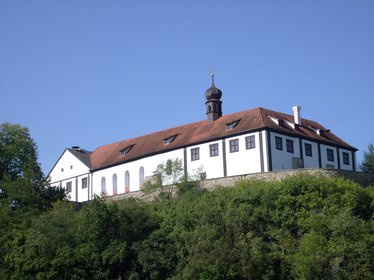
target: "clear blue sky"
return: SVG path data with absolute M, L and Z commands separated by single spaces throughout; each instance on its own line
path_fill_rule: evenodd
M 78 145 L 91 151 L 102 145 L 160 130 L 205 119 L 204 92 L 210 85 L 210 68 L 214 64 L 216 75 L 216 84 L 223 92 L 223 112 L 227 114 L 260 106 L 269 109 L 292 114 L 291 106 L 298 105 L 302 107 L 302 116 L 319 122 L 350 144 L 358 148 L 358 161 L 362 160 L 362 153 L 374 139 L 373 111 L 374 107 L 374 0 L 265 1 L 141 1 L 107 0 L 103 1 L 0 0 L 0 122 L 18 123 L 29 128 L 39 150 L 39 160 L 45 173 L 49 171 L 66 147 Z

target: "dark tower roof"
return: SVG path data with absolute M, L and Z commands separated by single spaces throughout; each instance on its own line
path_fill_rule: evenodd
M 207 100 L 214 99 L 220 99 L 222 96 L 222 91 L 215 86 L 214 81 L 214 73 L 211 74 L 212 80 L 212 84 L 210 88 L 206 90 L 205 95 L 205 96 Z

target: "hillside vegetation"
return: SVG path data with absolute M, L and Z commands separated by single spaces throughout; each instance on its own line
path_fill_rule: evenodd
M 344 179 L 333 179 L 299 175 L 278 182 L 244 181 L 231 188 L 223 188 L 210 192 L 202 190 L 190 183 L 180 184 L 178 196 L 173 198 L 167 193 L 162 193 L 159 198 L 151 202 L 143 202 L 130 199 L 110 204 L 97 198 L 78 211 L 71 203 L 61 201 L 54 204 L 52 209 L 40 214 L 32 215 L 13 225 L 2 242 L 1 251 L 3 258 L 0 276 L 4 279 L 225 279 L 373 279 L 374 250 L 373 221 L 374 197 L 373 188 L 365 188 Z

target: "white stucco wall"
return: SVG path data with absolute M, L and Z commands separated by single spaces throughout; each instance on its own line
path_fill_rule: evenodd
M 225 139 L 226 152 L 226 156 L 227 176 L 240 175 L 238 174 L 254 173 L 261 172 L 260 149 L 259 132 L 251 133 Z M 246 147 L 245 138 L 248 136 L 255 136 L 255 148 L 249 149 L 247 151 Z M 238 139 L 239 143 L 239 151 L 231 153 L 230 150 L 230 140 L 235 140 L 233 139 Z
M 223 156 L 222 141 L 212 141 L 214 142 L 205 143 L 200 145 L 196 145 L 186 148 L 187 152 L 186 157 L 187 155 L 187 167 L 189 176 L 194 176 L 198 175 L 197 173 L 201 171 L 206 173 L 206 178 L 209 179 L 222 177 L 224 176 L 223 169 Z M 210 157 L 210 144 L 218 144 L 218 156 Z M 195 148 L 199 148 L 200 159 L 192 161 L 191 157 L 191 149 Z
M 339 148 L 340 169 L 345 170 L 353 171 L 353 167 L 352 152 L 348 150 Z M 348 153 L 349 164 L 344 164 L 343 161 L 343 152 Z
M 72 182 L 72 190 L 69 194 L 70 200 L 75 201 L 83 201 L 87 200 L 88 194 L 88 189 L 81 189 L 81 177 L 87 177 L 89 173 L 89 168 L 74 156 L 69 150 L 65 150 L 59 160 L 51 171 L 49 175 L 51 186 L 61 186 L 66 189 L 67 182 Z
M 317 168 L 319 167 L 319 163 L 318 144 L 314 142 L 302 139 L 302 143 L 303 155 L 304 168 Z M 310 144 L 312 147 L 312 156 L 307 156 L 305 152 L 305 143 Z
M 105 177 L 106 185 L 106 191 L 107 195 L 113 195 L 113 174 L 117 174 L 117 194 L 125 193 L 125 172 L 128 171 L 130 175 L 130 191 L 136 191 L 140 189 L 139 180 L 139 175 L 140 167 L 144 167 L 144 177 L 152 176 L 157 167 L 161 163 L 165 163 L 169 159 L 174 159 L 178 158 L 182 160 L 183 165 L 183 149 L 176 150 L 160 154 L 144 158 L 134 161 L 115 166 L 100 170 L 94 172 L 92 176 L 93 185 L 92 186 L 93 191 L 93 195 L 101 195 L 101 183 L 102 177 Z
M 300 158 L 300 149 L 299 138 L 296 138 L 276 133 L 272 132 L 270 132 L 271 145 L 272 165 L 272 169 L 273 171 L 278 170 L 293 169 L 293 158 Z M 282 138 L 283 145 L 283 149 L 282 150 L 278 150 L 276 149 L 275 140 L 275 136 Z M 293 153 L 287 152 L 286 139 L 292 140 L 294 148 L 293 149 Z
M 337 157 L 337 151 L 335 147 L 322 144 L 320 145 L 321 153 L 321 160 L 322 168 L 333 168 L 337 169 L 338 168 Z M 333 150 L 334 157 L 334 161 L 328 161 L 327 158 L 327 149 L 329 149 Z

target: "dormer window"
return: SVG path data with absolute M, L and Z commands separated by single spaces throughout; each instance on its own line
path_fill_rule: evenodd
M 173 142 L 177 136 L 178 135 L 174 135 L 163 139 L 164 144 L 167 145 Z
M 226 124 L 226 129 L 229 130 L 230 130 L 236 127 L 240 121 L 241 120 L 236 120 L 236 121 Z
M 279 126 L 281 126 L 283 122 L 283 120 L 270 116 L 268 116 L 273 122 Z
M 134 145 L 130 145 L 132 146 L 129 146 L 125 148 L 120 150 L 120 155 L 123 156 L 124 156 L 130 152 Z

